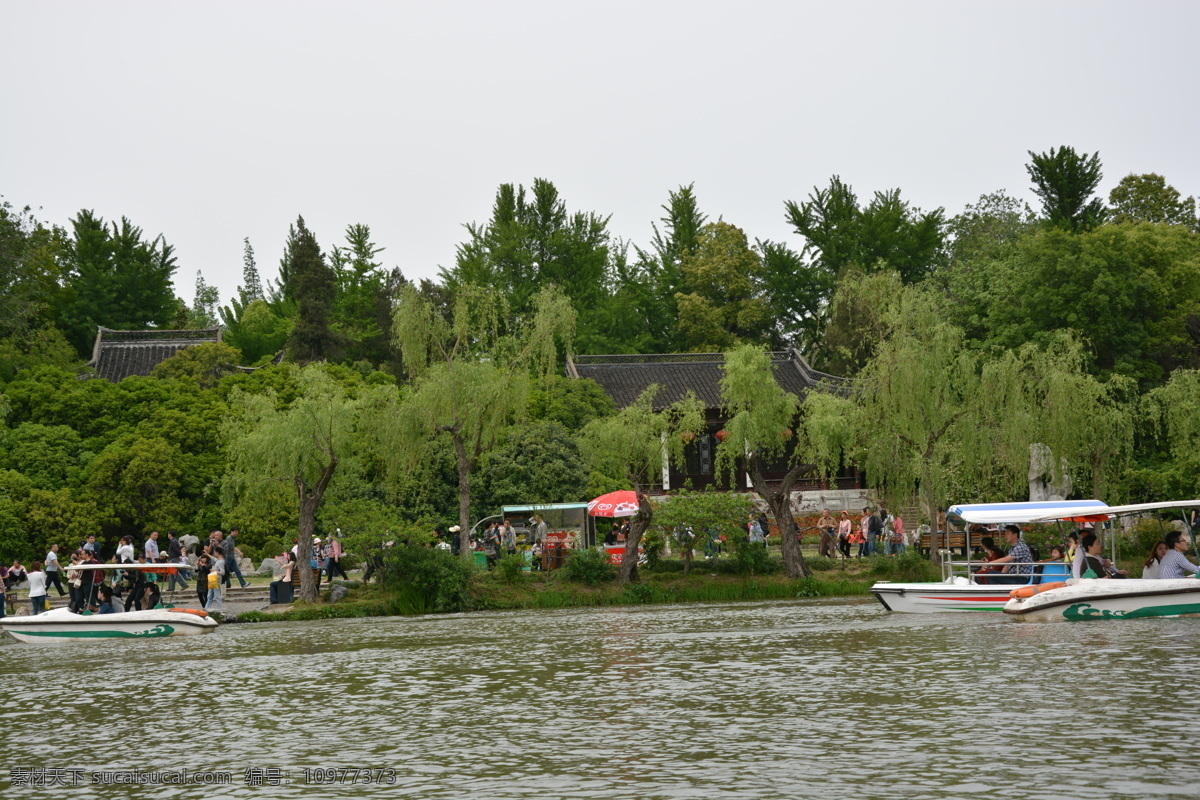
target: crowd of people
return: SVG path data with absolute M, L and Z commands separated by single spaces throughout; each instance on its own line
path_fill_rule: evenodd
M 28 570 L 17 560 L 0 571 L 3 589 L 0 593 L 0 617 L 5 616 L 12 605 L 12 589 L 27 581 L 32 614 L 36 614 L 48 608 L 49 591 L 54 588 L 60 596 L 71 595 L 67 606 L 72 612 L 111 613 L 158 608 L 162 606 L 162 591 L 188 590 L 188 580 L 194 571 L 199 602 L 207 610 L 222 610 L 222 582 L 227 589 L 235 576 L 243 587 L 248 585 L 237 562 L 241 554 L 236 544 L 237 529 L 228 532 L 214 531 L 200 545 L 194 562 L 174 532 L 168 532 L 166 542 L 161 541 L 159 531 L 152 531 L 139 549 L 129 535 L 122 537 L 112 556 L 105 560 L 95 536 L 90 534 L 69 557 L 65 565 L 60 563 L 57 544 L 51 545 L 44 560 L 34 561 Z
M 905 524 L 900 516 L 892 514 L 881 504 L 877 509 L 870 506 L 865 507 L 858 520 L 854 520 L 850 511 L 844 509 L 836 520 L 826 507 L 817 522 L 819 533 L 818 551 L 820 556 L 850 558 L 852 547 L 857 546 L 855 557 L 860 558 L 881 554 L 893 557 L 905 554 L 909 542 Z

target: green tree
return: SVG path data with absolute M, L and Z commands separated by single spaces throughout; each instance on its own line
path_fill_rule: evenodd
M 749 247 L 745 232 L 727 222 L 714 222 L 702 228 L 696 249 L 685 254 L 680 261 L 681 289 L 675 297 L 679 315 L 680 344 L 685 350 L 698 351 L 720 350 L 744 341 L 764 342 L 769 338 L 772 321 L 769 305 L 762 293 L 763 270 L 760 257 Z
M 501 445 L 482 457 L 478 471 L 477 518 L 496 512 L 502 505 L 542 504 L 584 501 L 588 488 L 588 471 L 577 443 L 566 428 L 554 421 L 516 426 L 508 431 Z
M 66 425 L 45 425 L 26 421 L 9 432 L 7 439 L 7 457 L 5 461 L 8 467 L 19 471 L 31 481 L 31 488 L 59 489 L 76 483 L 86 457 L 82 440 L 76 431 Z
M 704 405 L 691 394 L 671 406 L 656 408 L 653 401 L 660 387 L 653 385 L 645 390 L 638 400 L 613 415 L 594 420 L 586 426 L 580 436 L 581 447 L 592 473 L 592 491 L 605 491 L 632 486 L 638 497 L 639 511 L 633 518 L 618 578 L 622 584 L 637 579 L 638 547 L 642 537 L 654 520 L 654 511 L 648 493 L 658 481 L 667 460 L 680 462 L 684 457 L 684 444 L 704 429 Z
M 190 327 L 201 329 L 214 327 L 218 326 L 217 310 L 219 306 L 219 291 L 217 287 L 208 285 L 204 279 L 201 272 L 197 271 L 194 301 L 191 310 Z
M 365 360 L 377 365 L 388 360 L 391 320 L 391 300 L 388 290 L 388 275 L 376 258 L 383 249 L 372 242 L 370 228 L 362 223 L 346 227 L 346 248 L 335 246 L 331 254 L 331 262 L 338 281 L 337 297 L 334 309 L 334 328 L 345 344 L 347 360 Z
M 453 317 L 448 320 L 410 285 L 402 290 L 394 328 L 406 369 L 414 377 L 412 390 L 396 413 L 388 413 L 382 423 L 393 432 L 386 442 L 392 464 L 407 469 L 423 461 L 429 448 L 444 438 L 453 445 L 458 473 L 458 523 L 464 532 L 470 529 L 472 479 L 483 455 L 494 447 L 502 431 L 527 412 L 530 371 L 544 377 L 556 367 L 559 341 L 569 346 L 574 330 L 575 313 L 565 296 L 553 286 L 545 287 L 538 296 L 533 317 L 518 335 L 499 336 L 504 305 L 495 293 L 461 285 L 456 294 Z M 470 558 L 469 548 L 462 547 L 462 558 Z
M 203 388 L 211 388 L 225 375 L 233 371 L 241 359 L 241 354 L 237 349 L 222 342 L 212 342 L 182 349 L 174 355 L 157 364 L 152 371 L 153 376 L 159 378 L 176 378 L 191 381 Z
M 993 262 L 990 282 L 980 285 L 980 293 L 972 302 L 975 308 L 987 310 L 975 328 L 987 344 L 1013 349 L 1030 340 L 1045 346 L 1063 329 L 1087 339 L 1093 354 L 1093 367 L 1100 375 L 1115 373 L 1133 377 L 1145 388 L 1158 384 L 1172 368 L 1198 363 L 1200 342 L 1192 332 L 1192 319 L 1200 305 L 1200 237 L 1183 227 L 1135 223 L 1099 228 L 1076 235 L 1052 228 L 1021 239 L 1009 258 Z
M 745 524 L 755 511 L 753 499 L 748 494 L 717 491 L 703 492 L 687 492 L 673 496 L 656 506 L 652 530 L 663 537 L 675 536 L 684 564 L 684 574 L 689 575 L 695 549 L 709 539 L 724 535 L 729 542 L 745 534 Z M 692 535 L 677 535 L 688 530 Z
M 792 447 L 795 432 L 799 427 L 800 399 L 781 388 L 776 380 L 770 355 L 759 348 L 746 346 L 726 353 L 723 376 L 720 383 L 723 409 L 728 421 L 724 425 L 729 434 L 717 445 L 716 460 L 717 470 L 728 475 L 733 484 L 741 468 L 745 468 L 755 490 L 768 504 L 779 528 L 785 572 L 791 578 L 808 577 L 811 573 L 803 557 L 791 505 L 791 492 L 797 480 L 816 469 L 816 464 L 804 458 L 805 447 Z M 766 465 L 783 458 L 788 458 L 788 471 L 777 486 L 768 483 L 764 475 Z
M 149 241 L 145 240 L 141 229 L 125 218 L 110 225 L 90 211 L 83 210 L 71 221 L 72 233 L 63 256 L 66 267 L 66 291 L 61 308 L 63 323 L 69 339 L 80 354 L 90 354 L 98 325 L 116 329 L 136 329 L 151 326 L 163 326 L 172 320 L 177 303 L 173 290 L 172 277 L 177 267 L 173 248 L 160 235 Z
M 1182 198 L 1179 191 L 1166 183 L 1162 176 L 1152 173 L 1140 175 L 1132 174 L 1125 176 L 1109 194 L 1113 222 L 1145 222 L 1181 225 L 1200 233 L 1196 210 L 1195 197 Z
M 454 269 L 443 274 L 446 285 L 453 290 L 467 284 L 493 288 L 508 299 L 508 312 L 518 318 L 533 313 L 535 300 L 542 289 L 551 284 L 558 285 L 574 307 L 587 310 L 595 307 L 603 294 L 609 247 L 608 218 L 591 213 L 568 212 L 553 182 L 535 178 L 528 197 L 523 186 L 501 185 L 496 195 L 491 218 L 485 225 L 467 224 L 469 240 L 459 246 Z
M 274 356 L 285 347 L 293 322 L 292 318 L 277 315 L 270 304 L 260 299 L 253 300 L 247 306 L 241 306 L 238 298 L 233 298 L 230 306 L 223 307 L 221 313 L 225 328 L 224 341 L 241 352 L 245 363 L 255 365 Z
M 298 562 L 306 565 L 311 558 L 313 533 L 324 496 L 343 458 L 368 434 L 357 430 L 367 408 L 387 401 L 388 389 L 364 389 L 360 397 L 352 397 L 319 365 L 313 364 L 296 371 L 293 376 L 302 393 L 289 404 L 281 405 L 275 392 L 254 396 L 236 389 L 231 396 L 231 416 L 222 433 L 228 452 L 228 466 L 222 484 L 222 503 L 228 509 L 249 498 L 266 497 L 263 486 L 290 485 L 297 502 L 299 531 Z M 316 599 L 317 589 L 310 570 L 301 570 L 301 599 L 309 603 Z
M 786 219 L 806 241 L 801 255 L 811 258 L 823 274 L 820 278 L 813 277 L 814 285 L 830 287 L 845 267 L 852 265 L 867 271 L 894 269 L 906 283 L 919 282 L 945 263 L 945 222 L 943 208 L 924 213 L 901 199 L 899 189 L 876 193 L 869 204 L 861 208 L 852 188 L 835 175 L 826 189 L 815 187 L 804 203 L 785 202 Z
M 164 530 L 181 527 L 184 518 L 185 500 L 181 495 L 183 470 L 179 450 L 161 438 L 145 439 L 127 436 L 110 445 L 89 464 L 85 496 L 91 499 L 99 509 L 102 517 L 116 522 L 113 533 L 137 536 L 154 529 Z
M 337 286 L 337 276 L 326 262 L 315 237 L 305 224 L 301 216 L 289 232 L 289 239 L 285 249 L 286 267 L 281 264 L 281 275 L 286 273 L 288 283 L 285 289 L 285 296 L 297 302 L 297 318 L 288 336 L 288 354 L 290 359 L 302 363 L 332 359 L 340 354 L 340 343 L 331 326 L 331 318 Z
M 1101 224 L 1105 218 L 1105 209 L 1101 200 L 1093 196 L 1103 176 L 1098 152 L 1089 156 L 1081 155 L 1068 145 L 1039 154 L 1029 150 L 1031 160 L 1026 169 L 1034 185 L 1034 193 L 1042 202 L 1044 219 L 1050 225 L 1074 232 L 1088 230 Z
M 244 240 L 243 271 L 243 285 L 238 287 L 238 295 L 242 305 L 245 306 L 257 300 L 265 300 L 261 278 L 256 263 L 254 250 L 247 236 Z

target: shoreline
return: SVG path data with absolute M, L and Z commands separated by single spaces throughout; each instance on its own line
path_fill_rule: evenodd
M 732 575 L 707 572 L 700 568 L 685 577 L 680 573 L 644 573 L 641 581 L 624 586 L 608 583 L 592 586 L 562 580 L 553 573 L 527 575 L 507 583 L 491 572 L 473 577 L 467 606 L 450 613 L 485 611 L 663 605 L 705 602 L 739 602 L 830 597 L 861 597 L 868 594 L 870 586 L 882 577 L 868 569 L 852 572 L 837 569 L 817 572 L 809 579 L 791 579 L 779 574 L 755 575 Z M 439 612 L 403 593 L 386 593 L 374 584 L 352 590 L 346 598 L 334 604 L 323 599 L 311 604 L 297 603 L 275 611 L 269 609 L 232 612 L 223 621 L 232 624 L 387 616 L 416 616 Z

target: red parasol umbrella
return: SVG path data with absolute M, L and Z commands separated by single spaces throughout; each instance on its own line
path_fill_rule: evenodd
M 613 518 L 633 516 L 638 513 L 639 507 L 636 491 L 622 490 L 608 493 L 592 500 L 588 504 L 587 509 L 590 516 Z

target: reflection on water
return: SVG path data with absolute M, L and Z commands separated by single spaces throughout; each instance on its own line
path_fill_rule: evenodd
M 0 767 L 233 770 L 232 787 L 154 787 L 154 797 L 343 797 L 384 794 L 425 798 L 951 798 L 1017 794 L 1024 799 L 1194 797 L 1200 688 L 1190 682 L 1200 656 L 1200 619 L 1021 624 L 996 615 L 895 615 L 867 602 L 797 601 L 226 626 L 210 636 L 136 642 L 81 642 L 57 646 L 0 642 L 0 666 L 5 732 L 0 739 Z M 302 770 L 327 767 L 394 768 L 396 786 L 304 785 Z M 289 769 L 290 786 L 246 787 L 246 768 Z M 128 787 L 83 786 L 68 790 L 73 798 L 131 797 Z M 65 790 L 11 788 L 6 797 L 62 796 Z

